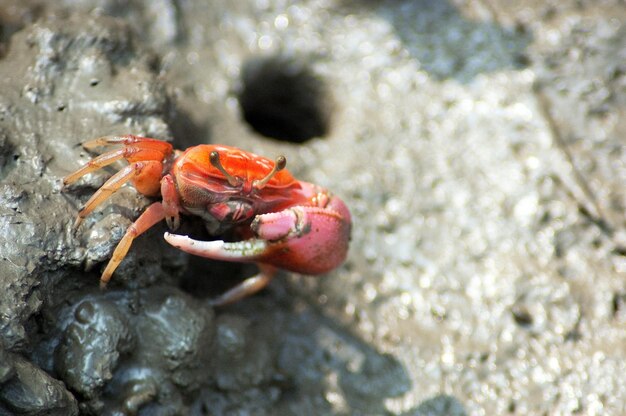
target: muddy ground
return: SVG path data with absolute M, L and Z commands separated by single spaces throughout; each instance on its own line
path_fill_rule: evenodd
M 621 0 L 593 1 L 422 0 L 410 1 L 324 0 L 301 1 L 76 1 L 3 0 L 0 13 L 0 414 L 47 415 L 93 414 L 118 415 L 495 415 L 624 414 L 626 410 L 626 145 L 626 7 Z M 92 157 L 79 144 L 97 136 L 128 133 L 156 137 L 182 148 L 201 143 L 225 143 L 271 157 L 284 153 L 295 176 L 328 187 L 348 203 L 354 220 L 350 257 L 342 267 L 319 279 L 284 272 L 266 291 L 229 307 L 212 309 L 207 300 L 254 271 L 254 267 L 217 263 L 184 255 L 163 242 L 164 223 L 137 240 L 106 291 L 98 290 L 98 276 L 126 228 L 151 201 L 125 186 L 73 234 L 70 229 L 79 208 L 114 170 L 105 169 L 64 190 L 60 179 Z M 183 232 L 201 234 L 202 224 L 184 217 Z

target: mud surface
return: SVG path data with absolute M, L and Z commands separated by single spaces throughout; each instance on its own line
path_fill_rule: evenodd
M 510 2 L 506 1 L 213 1 L 91 1 L 40 2 L 7 0 L 0 7 L 0 414 L 46 415 L 50 414 L 173 415 L 256 414 L 366 415 L 621 414 L 626 406 L 626 279 L 626 191 L 626 8 L 621 1 Z M 129 186 L 119 191 L 73 234 L 70 227 L 79 208 L 115 169 L 105 169 L 64 190 L 60 180 L 91 157 L 79 143 L 100 136 L 125 132 L 171 141 L 179 148 L 209 142 L 233 145 L 270 157 L 284 153 L 295 176 L 327 187 L 346 200 L 354 219 L 351 252 L 345 265 L 321 279 L 284 273 L 262 294 L 216 311 L 206 301 L 255 269 L 189 258 L 162 242 L 163 224 L 137 240 L 106 291 L 98 290 L 98 275 L 127 227 L 150 202 Z M 198 221 L 185 217 L 182 232 L 200 233 Z

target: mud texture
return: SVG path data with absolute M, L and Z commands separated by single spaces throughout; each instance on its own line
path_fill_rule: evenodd
M 626 8 L 621 1 L 369 1 L 363 0 L 257 1 L 68 1 L 52 2 L 4 0 L 0 6 L 0 414 L 12 415 L 264 415 L 467 415 L 622 414 L 626 408 L 626 278 L 626 185 Z M 101 170 L 62 190 L 61 178 L 92 157 L 79 143 L 100 136 L 127 132 L 172 141 L 177 148 L 211 142 L 237 146 L 269 157 L 284 154 L 294 175 L 332 189 L 351 209 L 354 221 L 350 257 L 344 266 L 320 279 L 284 273 L 264 293 L 215 311 L 206 300 L 254 271 L 253 267 L 223 264 L 186 256 L 162 242 L 163 224 L 138 239 L 105 292 L 98 289 L 98 276 L 127 227 L 151 201 L 127 186 L 120 190 L 73 233 L 71 227 L 78 209 L 116 168 Z M 197 219 L 183 218 L 183 232 L 205 237 Z

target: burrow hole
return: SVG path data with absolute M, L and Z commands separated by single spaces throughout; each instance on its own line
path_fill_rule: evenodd
M 242 69 L 242 82 L 238 97 L 244 119 L 256 132 L 264 136 L 294 143 L 303 143 L 315 137 L 323 137 L 329 133 L 330 100 L 321 79 L 313 74 L 309 67 L 298 60 L 279 57 L 266 57 L 262 58 L 254 58 L 245 63 Z

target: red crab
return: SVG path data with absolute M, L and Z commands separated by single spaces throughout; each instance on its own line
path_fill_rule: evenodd
M 64 185 L 69 185 L 85 175 L 124 158 L 129 164 L 110 178 L 92 196 L 78 215 L 74 227 L 78 227 L 84 218 L 129 180 L 139 192 L 147 196 L 160 196 L 161 202 L 153 202 L 128 229 L 116 248 L 101 277 L 101 287 L 105 286 L 120 263 L 126 255 L 134 239 L 164 218 L 172 231 L 180 225 L 180 213 L 202 217 L 210 234 L 220 234 L 232 228 L 243 240 L 236 242 L 194 240 L 186 236 L 167 233 L 163 236 L 169 244 L 189 253 L 219 260 L 259 263 L 260 272 L 213 300 L 214 305 L 223 305 L 240 299 L 266 287 L 279 268 L 310 275 L 325 273 L 339 266 L 345 259 L 348 249 L 351 227 L 351 216 L 344 202 L 322 187 L 295 179 L 285 168 L 287 159 L 281 155 L 274 161 L 233 147 L 222 145 L 198 145 L 183 151 L 174 150 L 171 144 L 154 139 L 128 135 L 103 137 L 84 143 L 86 149 L 107 145 L 123 145 L 118 149 L 107 152 L 93 159 L 78 170 L 64 178 Z

